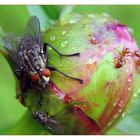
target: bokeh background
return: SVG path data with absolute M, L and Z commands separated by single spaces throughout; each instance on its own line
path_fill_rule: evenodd
M 105 5 L 100 6 L 96 5 L 91 6 L 73 6 L 75 5 L 69 6 L 64 5 L 62 6 L 50 5 L 36 6 L 38 5 L 30 6 L 25 5 L 23 6 L 0 6 L 0 42 L 4 32 L 12 32 L 18 35 L 22 35 L 23 34 L 26 23 L 30 16 L 34 15 L 38 16 L 41 23 L 41 27 L 42 31 L 46 30 L 59 19 L 60 16 L 71 11 L 73 12 L 86 13 L 93 13 L 108 14 L 122 23 L 128 26 L 130 31 L 133 35 L 137 41 L 137 42 L 140 47 L 140 24 L 139 20 L 140 16 L 140 5 L 126 6 L 127 5 L 121 6 L 109 6 Z M 20 104 L 15 98 L 16 86 L 16 82 L 13 74 L 7 62 L 4 57 L 0 53 L 0 134 L 14 134 L 15 132 L 18 134 L 47 134 L 46 132 L 44 133 L 42 128 L 31 118 L 31 114 L 27 112 L 27 109 Z M 135 96 L 132 101 L 131 107 L 124 113 L 122 118 L 114 127 L 109 130 L 106 134 L 140 134 L 140 90 L 134 94 Z M 27 126 L 25 125 L 27 121 L 31 123 Z M 3 49 L 1 44 L 0 49 Z M 37 130 L 33 129 L 37 127 Z

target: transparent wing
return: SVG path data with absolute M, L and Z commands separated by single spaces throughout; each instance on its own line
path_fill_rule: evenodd
M 7 51 L 9 56 L 10 56 L 13 61 L 19 65 L 20 65 L 16 57 L 17 55 L 17 53 L 19 45 L 20 39 L 19 41 L 18 37 L 13 34 L 9 33 L 5 34 L 3 38 L 3 42 L 4 46 Z
M 39 46 L 42 46 L 43 43 L 42 42 L 41 32 L 39 19 L 35 16 L 32 16 L 29 20 L 26 26 L 24 36 L 23 38 L 28 38 L 28 37 L 32 39 L 32 41 L 36 42 Z

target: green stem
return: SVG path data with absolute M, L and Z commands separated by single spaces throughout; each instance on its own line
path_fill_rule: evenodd
M 36 135 L 47 134 L 45 135 L 50 134 L 46 131 L 47 130 L 43 128 L 37 121 L 33 119 L 31 114 L 28 110 L 21 119 L 14 125 L 8 129 L 4 130 L 3 133 L 3 134 L 14 135 Z

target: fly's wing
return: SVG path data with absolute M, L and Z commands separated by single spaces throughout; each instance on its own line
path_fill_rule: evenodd
M 61 135 L 64 134 L 64 130 L 62 126 L 59 122 L 60 121 L 58 121 L 52 117 L 48 118 L 48 120 L 46 124 L 45 125 L 46 128 L 51 132 L 55 134 Z
M 24 36 L 23 38 L 29 38 L 34 42 L 38 44 L 41 50 L 43 50 L 43 43 L 41 35 L 40 23 L 38 18 L 36 16 L 32 16 L 29 20 L 26 26 Z
M 3 38 L 3 42 L 4 46 L 8 53 L 8 54 L 13 61 L 18 65 L 20 66 L 20 64 L 17 58 L 17 54 L 20 40 L 19 39 L 18 37 L 13 34 L 8 33 L 6 34 L 5 34 Z

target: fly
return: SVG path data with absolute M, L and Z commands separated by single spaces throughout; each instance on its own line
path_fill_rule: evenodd
M 20 39 L 13 34 L 6 34 L 3 38 L 3 40 L 4 46 L 8 53 L 9 58 L 11 59 L 15 66 L 14 70 L 15 74 L 16 75 L 20 82 L 21 93 L 18 97 L 23 105 L 25 105 L 24 96 L 28 89 L 34 88 L 38 90 L 40 94 L 39 104 L 41 104 L 42 100 L 42 90 L 49 85 L 51 78 L 52 71 L 55 71 L 61 74 L 66 77 L 70 78 L 77 81 L 83 84 L 83 80 L 75 77 L 73 77 L 64 73 L 60 70 L 53 66 L 49 65 L 48 49 L 49 47 L 53 49 L 60 57 L 64 56 L 68 57 L 79 56 L 80 54 L 81 53 L 67 54 L 63 54 L 52 45 L 48 43 L 44 42 L 43 42 L 41 34 L 40 24 L 39 20 L 36 16 L 32 16 L 29 20 L 26 26 L 25 31 L 25 32 L 22 38 Z M 37 117 L 38 116 L 42 115 L 40 114 L 38 113 Z M 51 120 L 49 117 L 47 120 Z M 41 119 L 38 120 L 41 121 Z M 46 117 L 47 119 L 47 114 Z

